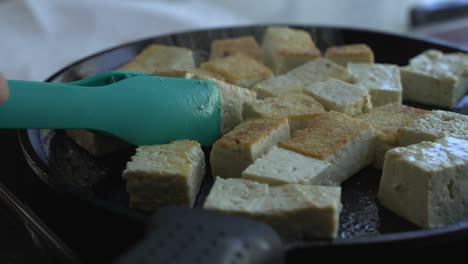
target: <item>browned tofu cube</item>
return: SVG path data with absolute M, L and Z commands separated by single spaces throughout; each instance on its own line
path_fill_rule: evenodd
M 262 60 L 262 51 L 259 46 L 257 42 L 253 36 L 243 36 L 243 37 L 223 39 L 214 40 L 211 44 L 210 60 L 221 58 L 233 55 L 239 53 L 241 53 L 254 59 L 261 62 Z
M 371 112 L 359 116 L 357 117 L 368 122 L 374 127 L 375 156 L 374 159 L 373 166 L 378 169 L 382 169 L 384 161 L 385 155 L 387 151 L 398 146 L 397 130 L 401 127 L 410 124 L 415 120 L 429 113 L 428 111 L 399 104 L 399 103 L 386 104 L 387 105 L 374 108 Z
M 195 63 L 192 50 L 186 48 L 173 46 L 162 45 L 156 44 L 152 44 L 144 49 L 131 61 L 125 65 L 121 66 L 118 70 L 137 71 L 149 73 L 153 73 L 155 70 L 172 69 L 186 70 L 195 68 Z
M 205 62 L 200 65 L 200 68 L 220 75 L 224 78 L 226 82 L 243 87 L 249 88 L 263 80 L 272 77 L 273 74 L 269 68 L 254 59 L 242 54 L 237 54 L 230 56 L 216 59 Z
M 328 48 L 325 53 L 325 57 L 330 60 L 338 64 L 346 67 L 348 63 L 352 62 L 353 63 L 374 63 L 374 55 L 372 49 L 368 45 L 364 44 L 349 44 L 351 45 L 333 46 Z
M 269 27 L 264 34 L 262 45 L 264 63 L 271 68 L 275 74 L 282 74 L 305 63 L 310 60 L 314 59 L 321 56 L 320 50 L 315 45 L 308 32 L 287 27 Z
M 331 169 L 328 180 L 322 179 L 322 184 L 327 185 L 338 185 L 371 163 L 374 155 L 373 132 L 371 125 L 366 122 L 334 111 L 332 111 L 319 115 L 309 121 L 307 128 L 295 132 L 291 140 L 278 142 L 280 147 L 317 159 L 331 163 Z

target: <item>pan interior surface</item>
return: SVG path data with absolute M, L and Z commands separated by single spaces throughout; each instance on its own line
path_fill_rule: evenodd
M 71 189 L 78 198 L 82 197 L 84 203 L 98 203 L 103 206 L 103 210 L 112 210 L 116 217 L 137 217 L 144 219 L 150 215 L 128 209 L 128 197 L 124 180 L 120 177 L 128 159 L 135 152 L 133 147 L 100 158 L 96 158 L 79 147 L 60 130 L 29 130 L 20 137 L 23 145 L 32 145 L 34 148 L 25 148 L 26 154 L 33 158 L 35 163 L 41 163 L 42 173 L 49 177 L 40 177 L 56 188 Z M 436 229 L 422 230 L 382 207 L 377 200 L 377 194 L 381 171 L 367 167 L 353 176 L 342 184 L 342 200 L 343 208 L 340 218 L 340 226 L 337 240 L 331 241 L 316 241 L 300 242 L 302 246 L 331 245 L 368 242 L 373 243 L 424 237 L 446 233 L 450 230 L 461 230 L 466 232 L 466 226 L 456 224 Z M 211 41 L 215 39 L 252 35 L 260 42 L 266 26 L 250 26 L 224 29 L 224 28 L 181 33 L 133 42 L 93 55 L 67 67 L 53 76 L 47 81 L 58 82 L 74 81 L 116 68 L 126 63 L 148 45 L 154 43 L 192 48 L 197 64 L 208 59 Z M 308 31 L 322 53 L 328 46 L 355 43 L 365 43 L 373 49 L 376 62 L 405 65 L 410 58 L 428 49 L 438 49 L 445 52 L 458 51 L 456 48 L 401 36 L 360 30 L 325 27 L 290 25 Z M 201 207 L 213 182 L 208 163 L 207 172 L 196 202 L 196 207 Z M 468 100 L 466 96 L 454 111 L 467 114 Z M 408 105 L 429 109 L 433 107 L 403 102 Z M 204 149 L 206 161 L 209 161 L 210 148 Z M 289 245 L 293 246 L 298 241 L 294 241 Z

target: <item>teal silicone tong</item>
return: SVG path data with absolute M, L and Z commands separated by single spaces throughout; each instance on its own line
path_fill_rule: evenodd
M 211 146 L 220 135 L 221 110 L 219 90 L 213 82 L 205 80 L 195 80 L 154 76 L 149 74 L 117 71 L 113 71 L 100 74 L 89 78 L 67 83 L 55 83 L 9 80 L 10 95 L 7 101 L 0 106 L 0 128 L 39 128 L 62 129 L 86 129 L 99 131 L 115 136 L 135 145 L 161 144 L 180 139 L 194 139 L 204 146 Z

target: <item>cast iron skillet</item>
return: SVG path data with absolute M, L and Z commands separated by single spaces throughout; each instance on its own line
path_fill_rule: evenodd
M 139 222 L 143 225 L 150 214 L 128 209 L 128 196 L 125 190 L 125 183 L 120 176 L 130 156 L 134 153 L 134 148 L 129 148 L 102 158 L 95 158 L 81 149 L 61 131 L 19 130 L 20 139 L 24 153 L 31 166 L 42 180 L 51 186 L 56 192 L 79 199 L 85 204 L 105 210 L 119 218 L 130 218 Z M 303 252 L 311 247 L 358 245 L 383 245 L 396 242 L 400 245 L 407 243 L 439 241 L 468 238 L 468 220 L 438 228 L 422 230 L 397 216 L 379 205 L 376 197 L 381 171 L 368 168 L 358 173 L 342 184 L 342 202 L 344 207 L 340 219 L 339 239 L 333 240 L 297 241 L 286 244 L 289 251 Z M 207 59 L 211 41 L 216 39 L 246 35 L 254 35 L 260 43 L 265 26 L 247 26 L 249 27 L 223 28 L 181 33 L 141 40 L 116 47 L 85 58 L 67 67 L 50 77 L 47 81 L 58 82 L 73 81 L 105 71 L 114 69 L 132 59 L 138 52 L 151 43 L 158 43 L 186 47 L 194 50 L 197 63 Z M 323 52 L 328 46 L 351 43 L 367 43 L 375 53 L 376 62 L 407 65 L 408 59 L 427 49 L 434 48 L 446 52 L 463 51 L 462 49 L 444 44 L 403 36 L 362 30 L 327 27 L 293 25 L 291 26 L 309 31 L 318 46 Z M 210 188 L 212 181 L 209 168 L 195 206 L 200 207 Z M 465 97 L 453 111 L 468 113 L 468 96 Z M 403 102 L 407 104 L 432 110 L 433 107 Z M 205 150 L 209 162 L 209 149 Z

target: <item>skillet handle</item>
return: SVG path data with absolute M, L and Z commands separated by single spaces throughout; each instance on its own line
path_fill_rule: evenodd
M 236 216 L 231 216 L 198 208 L 167 207 L 159 210 L 150 223 L 146 237 L 132 249 L 117 260 L 114 264 L 149 263 L 178 263 L 182 264 L 189 263 L 213 263 L 222 264 L 226 263 L 264 264 L 268 263 L 275 264 L 284 263 L 284 255 L 283 246 L 279 237 L 267 224 Z

